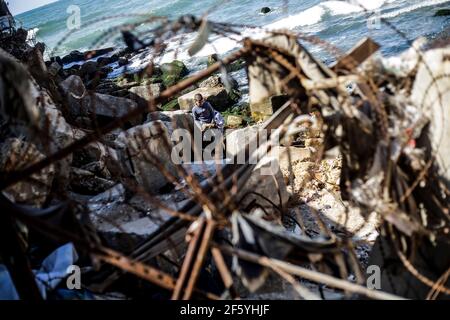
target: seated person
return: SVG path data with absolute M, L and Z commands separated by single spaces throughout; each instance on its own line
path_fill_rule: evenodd
M 209 128 L 218 128 L 222 130 L 224 125 L 224 120 L 220 113 L 213 108 L 209 102 L 205 101 L 201 94 L 196 94 L 194 98 L 195 104 L 192 110 L 193 115 L 195 124 L 200 128 L 202 132 Z

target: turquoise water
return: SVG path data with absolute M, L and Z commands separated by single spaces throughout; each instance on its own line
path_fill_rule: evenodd
M 253 26 L 264 27 L 270 29 L 285 28 L 317 36 L 343 50 L 350 48 L 364 36 L 370 36 L 382 45 L 384 54 L 394 54 L 408 47 L 408 43 L 383 23 L 379 29 L 369 29 L 367 23 L 367 13 L 362 12 L 359 6 L 340 1 L 319 1 L 315 0 L 297 1 L 268 0 L 262 1 L 248 0 L 228 1 L 206 0 L 74 0 L 61 0 L 46 6 L 21 14 L 16 17 L 27 28 L 32 29 L 37 28 L 37 39 L 46 43 L 57 54 L 61 55 L 75 49 L 82 50 L 91 49 L 97 39 L 111 28 L 129 22 L 138 21 L 138 17 L 132 14 L 143 14 L 163 16 L 174 18 L 184 14 L 202 15 L 210 8 L 217 6 L 209 15 L 211 20 Z M 352 3 L 359 2 L 369 9 L 378 10 L 379 14 L 390 22 L 412 39 L 422 36 L 433 37 L 450 25 L 449 17 L 432 17 L 438 8 L 450 8 L 450 1 L 434 0 L 421 1 L 417 0 L 353 0 Z M 59 43 L 68 33 L 66 22 L 69 15 L 66 10 L 71 5 L 78 5 L 81 11 L 81 29 L 70 35 L 63 43 Z M 219 38 L 214 41 L 214 50 L 221 54 L 225 53 L 235 48 L 238 44 Z M 106 46 L 113 45 L 118 46 L 122 45 L 118 32 L 112 32 L 105 41 L 96 45 Z M 319 47 L 310 45 L 310 49 L 326 60 L 332 58 Z M 262 6 L 272 7 L 273 11 L 265 16 L 259 13 Z M 245 35 L 252 35 L 255 31 L 250 28 L 241 28 Z M 129 17 L 107 18 L 124 14 Z M 204 49 L 203 55 L 211 52 Z M 282 7 L 286 1 L 288 7 Z

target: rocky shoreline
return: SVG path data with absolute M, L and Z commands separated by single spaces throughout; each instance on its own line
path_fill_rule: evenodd
M 5 173 L 23 169 L 98 131 L 98 139 L 33 175 L 32 179 L 17 182 L 2 192 L 14 204 L 36 208 L 46 208 L 63 203 L 70 203 L 70 212 L 82 223 L 70 221 L 56 222 L 58 228 L 70 230 L 79 227 L 94 241 L 122 252 L 130 252 L 172 218 L 193 198 L 197 196 L 194 181 L 201 183 L 213 176 L 227 163 L 186 163 L 182 166 L 189 174 L 184 176 L 171 160 L 171 135 L 176 128 L 183 128 L 192 133 L 195 127 L 190 113 L 195 93 L 200 93 L 218 110 L 225 115 L 227 128 L 234 129 L 226 138 L 235 152 L 244 147 L 240 133 L 252 136 L 270 115 L 286 102 L 284 94 L 272 95 L 258 106 L 242 100 L 243 93 L 237 81 L 218 72 L 153 107 L 150 103 L 163 92 L 189 76 L 189 68 L 180 60 L 151 66 L 151 72 L 125 72 L 136 54 L 128 49 L 119 51 L 109 48 L 84 52 L 74 51 L 63 57 L 54 57 L 44 62 L 45 45 L 40 43 L 30 47 L 21 32 L 8 43 L 2 41 L 1 66 L 5 70 L 0 77 L 13 88 L 4 105 L 11 110 L 2 110 L 0 170 Z M 322 240 L 324 227 L 355 242 L 358 263 L 367 266 L 371 249 L 379 234 L 380 220 L 375 213 L 369 216 L 343 202 L 340 193 L 343 156 L 334 154 L 323 160 L 319 151 L 324 142 L 323 132 L 315 127 L 308 127 L 296 136 L 296 141 L 282 143 L 273 150 L 277 170 L 270 176 L 262 172 L 273 163 L 264 158 L 252 171 L 244 188 L 238 191 L 241 196 L 240 203 L 252 217 L 261 217 L 293 235 Z M 384 77 L 413 81 L 419 59 L 416 51 L 410 50 L 400 57 L 371 59 L 364 70 L 378 80 Z M 152 265 L 176 278 L 186 254 L 186 243 L 177 244 L 167 243 L 165 253 L 151 260 Z M 266 297 L 295 298 L 296 294 L 288 281 L 270 278 L 258 293 L 251 293 L 243 286 L 237 287 L 240 297 L 254 299 Z M 347 298 L 345 294 L 304 281 L 304 285 L 316 296 L 338 299 Z M 120 127 L 106 134 L 99 130 L 138 108 L 145 108 L 146 113 L 122 123 Z M 209 256 L 199 282 L 220 281 L 216 267 Z M 139 284 L 118 285 L 118 291 L 130 298 L 140 297 Z M 241 59 L 227 66 L 229 74 L 248 67 L 245 61 Z M 55 244 L 36 241 L 40 255 L 55 248 Z M 169 297 L 154 288 L 147 289 L 148 297 Z M 95 284 L 94 268 L 90 266 L 85 274 Z M 205 69 L 218 61 L 217 56 L 209 56 Z M 320 115 L 311 112 L 310 116 L 316 122 L 322 121 Z M 403 106 L 403 96 L 399 96 L 395 103 Z M 389 81 L 379 82 L 391 90 Z M 415 44 L 419 51 L 422 43 L 419 39 Z M 230 240 L 230 235 L 224 231 L 224 238 Z M 109 77 L 115 70 L 117 77 Z M 350 273 L 349 278 L 353 279 L 357 276 Z M 125 71 L 117 76 L 117 70 Z

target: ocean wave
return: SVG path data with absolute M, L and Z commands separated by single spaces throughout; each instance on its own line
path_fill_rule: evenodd
M 425 8 L 431 6 L 443 4 L 449 2 L 450 2 L 450 0 L 427 0 L 429 1 L 424 1 L 420 3 L 414 4 L 407 7 L 403 8 L 381 15 L 381 17 L 385 19 L 394 18 L 401 15 L 420 9 Z
M 362 12 L 368 9 L 368 11 L 378 9 L 387 4 L 394 2 L 395 0 L 354 0 L 350 2 L 342 1 L 327 1 L 314 6 L 299 13 L 282 19 L 266 26 L 269 29 L 291 29 L 302 26 L 307 26 L 316 24 L 322 21 L 323 17 L 327 14 L 334 16 L 335 15 L 349 15 L 347 14 Z
M 246 37 L 250 36 L 255 39 L 261 38 L 268 34 L 265 32 L 269 30 L 286 29 L 293 29 L 300 26 L 304 26 L 313 25 L 319 23 L 326 14 L 333 15 L 346 15 L 357 12 L 362 12 L 365 10 L 373 10 L 381 7 L 386 4 L 394 2 L 396 0 L 352 0 L 352 3 L 344 1 L 326 1 L 305 10 L 299 13 L 279 20 L 265 26 L 260 29 L 247 29 L 242 31 L 242 36 L 235 39 L 231 39 L 222 37 L 213 40 L 203 48 L 200 52 L 196 54 L 196 57 L 206 56 L 218 52 L 224 53 L 236 48 L 241 40 Z M 163 58 L 164 61 L 169 61 L 173 56 L 170 53 Z M 178 44 L 173 43 L 174 47 L 178 48 Z M 190 41 L 184 43 L 188 46 Z M 170 47 L 167 51 L 171 51 Z

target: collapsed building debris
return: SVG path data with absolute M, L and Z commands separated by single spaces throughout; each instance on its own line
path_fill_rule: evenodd
M 32 246 L 42 246 L 48 254 L 69 241 L 74 244 L 88 270 L 83 278 L 85 288 L 96 293 L 123 291 L 130 297 L 138 295 L 126 277 L 142 278 L 150 283 L 144 294 L 176 299 L 207 298 L 237 298 L 260 290 L 273 273 L 289 284 L 301 299 L 326 299 L 323 285 L 341 298 L 401 299 L 406 298 L 449 298 L 448 151 L 450 147 L 448 117 L 448 47 L 426 51 L 417 43 L 398 60 L 373 56 L 380 46 L 367 38 L 329 67 L 315 58 L 301 43 L 314 40 L 299 34 L 279 31 L 270 33 L 260 40 L 245 38 L 242 48 L 193 75 L 183 78 L 187 72 L 179 62 L 159 67 L 163 78 L 155 79 L 153 58 L 134 84 L 128 81 L 117 81 L 114 91 L 125 90 L 123 97 L 96 92 L 95 82 L 87 87 L 97 69 L 86 62 L 71 75 L 61 68 L 42 66 L 40 80 L 24 65 L 4 51 L 0 51 L 0 141 L 2 149 L 15 151 L 1 157 L 2 172 L 0 205 L 2 209 L 1 241 L 13 241 L 13 247 L 0 246 L 1 261 L 9 272 L 19 298 L 33 300 L 47 297 L 36 288 L 27 294 L 25 287 L 35 287 L 31 266 L 44 260 L 29 253 Z M 235 130 L 224 137 L 228 157 L 212 163 L 174 163 L 172 133 L 179 127 L 193 134 L 194 126 L 189 111 L 194 93 L 200 92 L 226 110 L 232 100 L 226 66 L 243 59 L 248 77 L 250 113 L 258 125 Z M 147 44 L 142 41 L 138 51 L 150 47 L 148 54 L 154 58 L 162 52 L 164 38 L 185 32 L 200 32 L 195 45 L 201 47 L 206 23 L 211 33 L 237 33 L 237 27 L 186 16 L 162 25 L 154 32 L 158 39 Z M 382 267 L 380 292 L 367 289 L 365 270 L 370 264 Z M 163 104 L 176 99 L 181 111 L 162 111 Z M 73 53 L 61 63 L 87 59 L 84 53 Z M 22 229 L 31 230 L 34 235 L 21 244 Z M 205 279 L 214 279 L 217 286 L 205 285 Z M 217 71 L 224 73 L 220 78 L 209 78 Z M 60 81 L 45 81 L 56 75 L 61 77 Z M 46 294 L 58 291 L 56 283 Z M 140 83 L 145 78 L 158 83 Z M 67 220 L 76 221 L 69 230 Z M 133 101 L 138 95 L 145 103 Z M 201 153 L 194 144 L 191 151 Z M 243 141 L 240 132 L 247 132 Z

